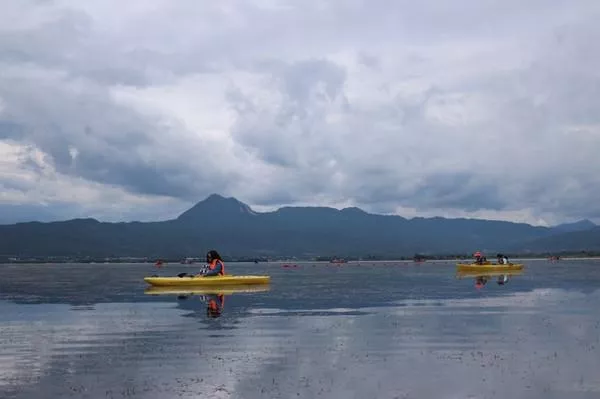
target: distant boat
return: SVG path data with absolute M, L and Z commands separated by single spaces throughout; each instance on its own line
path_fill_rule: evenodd
M 348 261 L 344 259 L 340 259 L 336 258 L 331 260 L 330 259 L 330 263 L 335 264 L 341 264 L 348 263 Z
M 426 261 L 426 257 L 418 254 L 417 254 L 413 257 L 413 261 L 417 263 L 422 263 Z

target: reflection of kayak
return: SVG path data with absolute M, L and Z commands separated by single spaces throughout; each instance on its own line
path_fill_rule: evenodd
M 150 295 L 194 295 L 192 294 L 201 295 L 219 294 L 228 295 L 239 293 L 266 292 L 270 290 L 270 284 L 255 284 L 255 285 L 219 286 L 191 287 L 187 288 L 181 287 L 177 287 L 161 286 L 163 287 L 153 286 L 148 288 L 143 292 Z
M 194 286 L 219 286 L 265 284 L 270 283 L 270 276 L 238 275 L 224 275 L 226 276 L 202 277 L 193 277 L 189 276 L 181 277 L 145 277 L 144 280 L 148 283 L 154 286 L 160 286 L 179 287 L 183 286 L 187 287 Z
M 457 264 L 457 271 L 469 271 L 486 273 L 491 272 L 500 271 L 498 272 L 515 271 L 523 270 L 524 264 L 507 264 L 509 265 L 501 264 L 490 264 L 492 263 L 483 265 L 477 264 Z
M 492 271 L 457 271 L 456 278 L 469 278 L 486 277 L 503 276 L 501 275 L 514 276 L 523 275 L 523 270 L 505 271 L 501 271 L 496 270 Z

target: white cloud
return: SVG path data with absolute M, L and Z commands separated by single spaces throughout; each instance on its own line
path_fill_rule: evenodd
M 260 207 L 294 203 L 327 205 L 352 204 L 376 211 L 400 210 L 423 215 L 454 215 L 519 220 L 536 224 L 553 223 L 587 217 L 600 220 L 598 161 L 596 153 L 600 146 L 599 57 L 593 49 L 600 36 L 596 23 L 600 8 L 597 1 L 518 1 L 397 2 L 246 1 L 206 2 L 132 1 L 125 4 L 102 1 L 61 1 L 51 2 L 3 2 L 0 17 L 0 138 L 33 148 L 55 172 L 65 176 L 61 189 L 73 204 L 93 201 L 90 211 L 114 219 L 121 216 L 98 198 L 75 194 L 83 184 L 100 191 L 119 192 L 118 201 L 131 205 L 146 201 L 189 204 L 215 191 Z M 3 160 L 2 176 L 25 176 L 21 186 L 3 194 L 4 203 L 34 198 L 51 203 L 53 197 L 41 188 L 56 184 L 39 170 L 24 170 L 23 162 Z M 31 186 L 25 183 L 34 176 L 44 184 Z

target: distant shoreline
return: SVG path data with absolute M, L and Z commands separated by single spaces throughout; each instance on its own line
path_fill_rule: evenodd
M 472 258 L 455 259 L 457 258 L 448 258 L 444 259 L 426 259 L 422 261 L 415 261 L 411 259 L 374 259 L 348 260 L 343 263 L 337 263 L 324 260 L 298 259 L 283 259 L 263 261 L 258 261 L 258 264 L 322 264 L 336 266 L 340 267 L 345 265 L 368 264 L 395 263 L 413 264 L 432 263 L 468 263 L 472 262 Z M 107 264 L 138 264 L 155 265 L 155 261 L 151 260 L 114 259 L 89 261 L 73 259 L 74 260 L 36 260 L 26 259 L 17 261 L 0 260 L 0 264 L 6 265 L 29 264 L 94 264 L 98 265 Z M 511 262 L 543 261 L 553 262 L 586 260 L 591 261 L 600 260 L 600 256 L 564 256 L 557 260 L 549 260 L 548 257 L 510 257 Z M 200 261 L 193 263 L 183 263 L 173 260 L 163 260 L 163 265 L 186 267 L 191 267 L 204 264 Z M 246 263 L 255 264 L 254 260 L 226 260 L 227 263 Z
M 332 263 L 328 261 L 298 260 L 282 260 L 266 262 L 259 262 L 262 263 L 319 263 L 337 265 L 364 263 L 439 263 L 443 262 L 464 263 L 470 263 L 473 259 L 459 259 L 449 258 L 447 259 L 428 259 L 421 262 L 417 262 L 412 260 L 402 259 L 376 260 L 350 260 L 345 263 L 337 264 L 339 263 Z M 558 260 L 552 261 L 545 257 L 543 258 L 540 257 L 530 258 L 510 257 L 510 261 L 514 263 L 514 261 L 545 261 L 554 262 L 578 260 L 600 260 L 600 256 L 595 257 L 562 257 Z M 247 262 L 232 262 L 235 263 L 249 263 Z M 492 259 L 493 262 L 496 259 Z

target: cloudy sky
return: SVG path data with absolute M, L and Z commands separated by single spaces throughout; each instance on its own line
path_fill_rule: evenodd
M 242 0 L 238 1 L 104 0 L 0 0 L 0 222 L 90 217 L 106 220 L 153 220 L 173 217 L 211 193 L 233 196 L 259 210 L 299 204 L 361 207 L 367 211 L 414 216 L 470 216 L 548 224 L 587 218 L 600 222 L 600 72 L 600 2 L 596 0 L 421 0 L 338 0 Z

